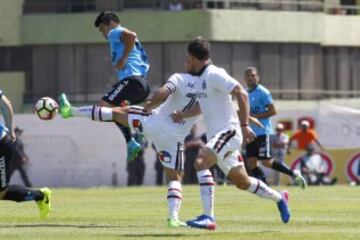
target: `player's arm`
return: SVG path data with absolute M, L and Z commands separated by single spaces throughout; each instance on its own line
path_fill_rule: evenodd
M 291 151 L 290 151 L 292 144 L 293 140 L 296 140 L 298 138 L 299 134 L 299 132 L 295 132 L 291 137 L 289 140 L 287 147 L 287 154 L 291 154 Z
M 119 71 L 120 70 L 125 66 L 130 52 L 134 47 L 136 39 L 136 33 L 128 30 L 129 29 L 124 29 L 121 34 L 120 40 L 124 43 L 124 51 L 122 56 L 116 65 L 116 67 Z
M 249 125 L 250 109 L 248 95 L 247 91 L 239 84 L 238 84 L 232 89 L 231 94 L 237 101 L 240 110 L 238 112 L 238 116 L 241 124 L 241 128 L 244 138 L 245 142 L 248 143 L 254 140 L 255 136 L 255 135 L 250 128 Z
M 171 115 L 172 120 L 175 122 L 180 122 L 187 118 L 196 116 L 201 114 L 201 111 L 200 106 L 198 102 L 196 102 L 192 107 L 184 111 L 174 111 Z
M 145 103 L 144 108 L 149 111 L 155 108 L 164 102 L 172 92 L 172 91 L 169 86 L 169 84 L 165 84 L 157 90 L 151 98 Z
M 264 118 L 268 118 L 277 114 L 277 112 L 273 103 L 272 103 L 268 105 L 267 106 L 267 111 L 263 112 L 264 113 L 259 113 L 251 114 L 251 116 L 259 119 Z
M 317 147 L 320 147 L 321 150 L 325 151 L 325 149 L 320 142 L 316 136 L 314 139 L 315 143 L 319 146 Z
M 12 140 L 14 140 L 16 139 L 13 126 L 13 110 L 12 105 L 10 101 L 7 97 L 2 94 L 1 93 L 0 102 L 0 107 L 4 118 L 5 124 L 9 131 L 9 135 Z

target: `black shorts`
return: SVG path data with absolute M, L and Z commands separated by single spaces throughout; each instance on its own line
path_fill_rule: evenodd
M 272 136 L 270 135 L 260 135 L 262 136 L 257 136 L 254 141 L 246 145 L 246 157 L 249 158 L 256 158 L 260 160 L 268 160 L 273 158 L 272 147 L 272 143 L 271 145 L 272 140 Z
M 14 143 L 8 138 L 10 137 L 5 136 L 4 138 L 0 140 L 0 191 L 1 191 L 7 188 L 10 180 L 10 176 L 11 158 L 14 147 Z
M 147 82 L 143 77 L 139 76 L 131 76 L 120 81 L 113 85 L 112 90 L 105 94 L 102 99 L 108 103 L 115 106 L 120 106 L 125 100 L 130 102 L 128 103 L 132 105 L 137 104 L 144 102 L 150 93 L 150 89 Z

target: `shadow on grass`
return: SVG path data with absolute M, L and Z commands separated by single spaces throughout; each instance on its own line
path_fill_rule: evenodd
M 20 224 L 16 225 L 0 225 L 0 229 L 3 228 L 32 228 L 51 227 L 71 228 L 78 228 L 82 229 L 91 228 L 93 229 L 94 228 L 104 229 L 109 228 L 138 228 L 138 226 L 130 226 L 110 225 L 96 225 L 90 224 L 86 225 L 70 224 Z
M 136 238 L 136 239 L 144 237 L 155 237 L 159 238 L 164 237 L 164 238 L 173 237 L 197 237 L 201 235 L 202 234 L 178 234 L 180 233 L 174 234 L 167 233 L 159 234 L 154 234 L 148 233 L 150 234 L 131 234 L 115 235 L 118 236 L 130 238 Z

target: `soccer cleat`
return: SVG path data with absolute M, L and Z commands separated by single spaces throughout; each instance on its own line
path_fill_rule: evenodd
M 128 163 L 134 160 L 142 149 L 141 145 L 137 142 L 136 142 L 134 138 L 130 138 L 132 139 L 127 143 L 127 153 L 128 153 L 127 157 L 127 161 Z
M 65 119 L 68 118 L 72 117 L 73 115 L 71 107 L 72 107 L 65 94 L 66 93 L 62 93 L 59 98 L 59 110 L 61 117 Z
M 284 223 L 288 223 L 290 219 L 291 215 L 290 210 L 288 206 L 289 197 L 289 193 L 286 191 L 282 191 L 281 194 L 282 194 L 282 198 L 277 204 L 277 206 L 279 210 L 281 218 Z
M 216 225 L 215 221 L 212 217 L 205 215 L 201 215 L 196 218 L 197 219 L 190 220 L 186 222 L 187 224 L 188 225 L 195 228 L 206 229 L 210 230 L 214 230 L 216 229 Z
M 294 179 L 296 184 L 302 186 L 300 187 L 304 190 L 306 188 L 307 184 L 306 180 L 304 178 L 301 174 L 299 170 L 294 170 Z
M 44 199 L 36 202 L 39 208 L 40 213 L 40 217 L 43 219 L 45 219 L 48 215 L 51 210 L 51 197 L 52 193 L 50 189 L 48 188 L 42 188 L 38 191 L 41 191 L 44 195 Z
M 168 218 L 167 221 L 168 228 L 169 227 L 182 227 L 187 226 L 187 224 L 177 219 L 172 219 Z

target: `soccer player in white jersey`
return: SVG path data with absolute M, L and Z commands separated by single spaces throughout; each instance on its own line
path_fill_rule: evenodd
M 200 192 L 203 208 L 203 214 L 192 220 L 187 221 L 187 224 L 193 227 L 214 230 L 216 226 L 214 215 L 214 180 L 209 168 L 216 163 L 226 175 L 234 184 L 238 188 L 255 194 L 261 197 L 274 201 L 277 205 L 283 222 L 286 223 L 290 220 L 290 214 L 288 206 L 288 195 L 287 191 L 279 192 L 270 188 L 263 182 L 247 175 L 239 149 L 241 146 L 243 137 L 246 144 L 254 140 L 255 135 L 249 127 L 249 105 L 247 92 L 242 86 L 223 69 L 211 64 L 210 55 L 210 43 L 203 39 L 197 38 L 188 44 L 188 53 L 186 61 L 186 70 L 196 77 L 187 79 L 186 95 L 197 98 L 207 129 L 209 140 L 205 147 L 199 154 L 194 164 L 200 186 Z M 197 104 L 192 108 L 185 111 L 175 111 L 172 115 L 174 122 L 180 122 L 196 113 Z M 239 106 L 238 114 L 232 99 L 234 96 Z
M 157 150 L 161 162 L 164 167 L 165 174 L 168 181 L 168 190 L 167 194 L 168 208 L 168 226 L 175 227 L 186 226 L 186 223 L 180 221 L 178 217 L 180 209 L 182 197 L 182 188 L 181 181 L 183 173 L 184 164 L 183 151 L 183 141 L 194 123 L 195 118 L 190 118 L 178 123 L 173 122 L 170 115 L 173 111 L 180 109 L 186 110 L 196 103 L 196 98 L 185 96 L 187 78 L 194 78 L 189 74 L 174 74 L 169 79 L 167 83 L 159 89 L 149 101 L 147 101 L 144 108 L 136 106 L 111 108 L 95 106 L 73 107 L 66 98 L 65 93 L 60 96 L 60 113 L 62 117 L 85 117 L 97 121 L 112 121 L 129 127 L 134 131 L 143 132 L 146 137 L 152 140 Z

